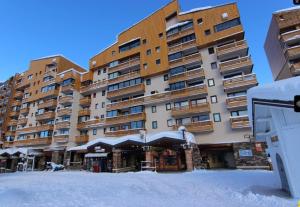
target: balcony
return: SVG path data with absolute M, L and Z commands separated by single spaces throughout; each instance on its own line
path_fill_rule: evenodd
M 59 109 L 57 112 L 57 116 L 61 117 L 62 116 L 71 115 L 72 113 L 72 108 L 61 108 L 63 109 Z
M 87 135 L 79 135 L 81 136 L 76 136 L 75 139 L 75 143 L 79 144 L 83 143 L 87 143 L 89 140 L 89 136 Z
M 246 90 L 250 88 L 258 85 L 257 79 L 255 74 L 251 74 L 247 75 L 244 75 L 223 80 L 224 91 L 226 92 L 230 92 L 237 91 Z
M 107 93 L 107 98 L 109 99 L 113 98 L 117 98 L 128 95 L 132 95 L 142 93 L 146 92 L 145 91 L 145 87 L 144 83 L 142 83 L 137 85 L 126 87 L 127 88 L 123 88 L 116 90 L 108 92 Z
M 16 131 L 6 131 L 5 134 L 5 136 L 10 136 L 15 137 Z
M 80 99 L 80 105 L 84 107 L 86 106 L 90 106 L 91 104 L 91 97 L 84 97 Z
M 230 110 L 235 110 L 247 108 L 247 96 L 245 95 L 242 96 L 230 97 L 229 96 L 226 100 L 227 109 Z
M 56 90 L 51 90 L 46 92 L 40 93 L 40 98 L 53 97 L 57 97 L 59 93 L 59 90 L 55 89 Z
M 296 76 L 299 75 L 300 75 L 300 62 L 292 64 L 291 63 L 290 69 L 291 73 Z
M 194 33 L 194 27 L 189 27 L 191 28 L 188 28 L 179 32 L 172 34 L 167 36 L 167 41 L 169 42 L 185 36 L 189 35 Z
M 54 136 L 54 141 L 57 143 L 67 143 L 69 139 L 69 135 L 59 134 L 55 135 Z
M 296 46 L 290 47 L 285 50 L 284 54 L 286 58 L 287 59 L 292 60 L 290 59 L 295 59 L 300 57 L 300 45 Z
M 105 132 L 105 136 L 110 137 L 118 137 L 128 135 L 135 134 L 139 134 L 140 132 L 140 130 L 146 130 L 144 129 L 128 129 L 126 130 L 110 131 Z
M 18 140 L 14 141 L 14 145 L 17 147 L 26 146 L 43 145 L 50 145 L 52 141 L 52 137 L 47 137 L 43 138 L 36 138 L 32 139 Z
M 200 53 L 196 53 L 180 58 L 170 61 L 169 60 L 169 64 L 170 68 L 178 67 L 179 66 L 184 65 L 195 62 L 199 62 L 203 59 L 202 58 Z
M 296 41 L 300 39 L 300 29 L 298 29 L 296 30 L 284 33 L 280 35 L 280 40 L 285 43 L 288 43 Z
M 62 105 L 67 105 L 72 103 L 73 101 L 73 96 L 63 96 L 65 97 L 60 97 L 59 99 L 59 103 Z
M 70 84 L 72 85 L 61 86 L 61 92 L 64 93 L 70 93 L 74 91 L 75 84 L 74 86 L 74 84 Z
M 30 82 L 28 80 L 24 80 L 16 84 L 16 89 L 20 90 L 25 89 L 25 88 L 30 86 Z
M 195 39 L 187 42 L 186 42 L 176 45 L 169 47 L 168 46 L 169 54 L 174 53 L 181 51 L 183 51 L 197 46 L 196 41 Z
M 80 89 L 80 93 L 84 95 L 90 94 L 99 90 L 102 90 L 106 88 L 107 86 L 107 81 L 105 80 L 101 81 L 99 81 L 87 86 L 82 86 Z
M 128 80 L 133 79 L 140 77 L 140 71 L 133 71 L 135 72 L 130 72 L 126 74 L 119 76 L 115 78 L 111 79 L 108 80 L 108 84 L 113 84 L 121 82 Z
M 25 107 L 27 108 L 21 108 L 20 110 L 20 114 L 25 115 L 27 115 L 28 114 L 30 109 L 28 108 L 30 107 Z
M 27 120 L 29 119 L 25 118 L 20 118 L 18 121 L 18 125 L 26 125 L 27 124 Z
M 18 117 L 19 115 L 19 111 L 13 111 L 9 112 L 9 117 Z
M 16 119 L 11 119 L 8 123 L 7 125 L 10 126 L 16 126 L 18 124 L 18 120 Z
M 3 147 L 6 148 L 10 148 L 14 146 L 14 142 L 12 141 L 4 141 Z
M 54 78 L 56 77 L 56 72 L 55 71 L 56 67 L 52 69 L 47 69 L 49 70 L 44 73 L 44 77 L 46 77 L 50 76 Z
M 204 103 L 200 104 L 194 105 L 183 106 L 185 107 L 172 108 L 171 113 L 172 116 L 174 117 L 178 117 L 182 116 L 198 114 L 205 113 L 209 113 L 210 111 L 210 104 L 208 103 Z
M 53 131 L 54 127 L 54 126 L 49 124 L 45 124 L 45 125 L 36 126 L 28 127 L 21 128 L 17 130 L 18 135 L 19 134 L 26 133 L 33 133 L 43 131 Z
M 250 125 L 249 118 L 246 114 L 246 116 L 240 116 L 234 117 L 230 117 L 230 121 L 232 129 L 237 129 L 250 128 Z
M 92 128 L 93 126 L 102 125 L 106 122 L 105 121 L 104 119 L 92 119 L 94 120 L 89 120 L 84 122 L 78 123 L 77 128 L 78 130 L 89 129 L 87 128 Z
M 126 69 L 135 68 L 133 67 L 139 68 L 140 64 L 140 60 L 139 58 L 135 58 L 133 59 L 132 59 L 126 62 L 121 63 L 115 66 L 108 68 L 110 74 L 111 73 L 119 71 Z
M 237 41 L 232 43 L 217 47 L 216 50 L 217 57 L 220 59 L 224 59 L 237 56 L 246 56 L 248 53 L 248 46 L 245 40 L 240 40 L 242 41 Z
M 221 74 L 226 74 L 234 72 L 239 71 L 246 73 L 250 73 L 252 72 L 253 64 L 251 59 L 250 56 L 245 56 L 247 57 L 243 57 L 227 61 L 223 62 L 220 63 L 219 66 Z
M 52 100 L 48 100 L 38 105 L 38 109 L 47 108 L 56 108 L 57 106 L 57 100 L 55 99 L 50 99 Z
M 206 133 L 214 131 L 213 122 L 209 120 L 208 121 L 204 121 L 194 122 L 187 124 L 184 125 L 186 128 L 188 132 L 197 133 Z M 173 128 L 175 130 L 179 130 L 177 129 L 181 126 L 179 125 L 174 125 Z
M 77 79 L 78 76 L 77 75 L 75 72 L 70 70 L 71 71 L 66 72 L 63 74 L 57 76 L 56 78 L 56 82 L 59 83 L 63 82 L 64 80 L 71 79 L 75 79 L 73 80 Z
M 109 125 L 114 125 L 118 124 L 127 123 L 134 121 L 146 120 L 146 115 L 143 111 L 142 113 L 131 114 L 118 116 L 114 117 L 106 118 L 106 124 Z
M 11 105 L 12 107 L 17 106 L 21 106 L 22 102 L 21 104 L 21 101 L 17 100 L 13 100 Z
M 169 83 L 174 83 L 176 82 L 190 80 L 194 79 L 205 78 L 205 74 L 203 68 L 199 68 L 195 69 L 192 70 L 188 71 L 187 71 L 183 73 L 177 74 L 173 76 L 169 77 Z
M 16 91 L 14 97 L 17 98 L 22 98 L 24 93 L 21 91 Z
M 81 109 L 80 111 L 79 109 L 78 116 L 90 116 L 91 112 L 91 110 L 89 109 Z
M 59 121 L 61 122 L 57 122 L 55 126 L 56 126 L 56 129 L 66 129 L 70 128 L 70 121 Z
M 36 117 L 36 121 L 40 121 L 45 120 L 54 119 L 55 117 L 55 112 L 53 111 L 50 111 L 46 112 L 42 114 L 37 114 Z

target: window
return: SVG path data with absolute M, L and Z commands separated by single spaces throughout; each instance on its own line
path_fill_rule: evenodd
M 93 98 L 96 98 L 96 93 L 94 93 L 93 96 Z
M 135 107 L 131 107 L 130 110 L 130 114 L 134 114 L 141 113 L 144 111 L 144 107 L 142 106 L 133 106 Z
M 160 47 L 158 45 L 155 49 L 158 54 L 160 51 Z
M 210 87 L 215 86 L 215 84 L 214 79 L 208 79 L 208 86 Z
M 178 82 L 170 84 L 170 90 L 178 90 L 184 88 L 185 88 L 185 82 L 183 81 L 179 82 Z
M 211 69 L 217 69 L 217 63 L 216 62 L 212 62 L 211 65 Z
M 104 119 L 104 114 L 101 114 L 100 117 L 102 119 Z
M 151 85 L 151 79 L 146 79 L 146 85 Z
M 157 129 L 157 121 L 152 121 L 152 129 Z
M 28 80 L 31 80 L 33 76 L 32 75 L 28 75 Z
M 100 75 L 101 75 L 101 69 L 98 69 L 97 74 Z
M 105 102 L 102 102 L 102 108 L 105 108 Z
M 247 91 L 240 91 L 238 92 L 228 93 L 227 96 L 228 97 L 243 96 L 247 95 Z
M 163 38 L 163 33 L 159 33 L 159 38 Z
M 134 48 L 140 46 L 140 39 L 135 39 L 137 40 L 134 40 L 125 44 L 124 44 L 120 46 L 119 47 L 119 52 L 122 52 L 133 49 Z
M 200 99 L 195 99 L 191 100 L 191 105 L 194 106 L 200 104 L 207 103 L 207 99 L 205 98 L 198 98 Z
M 214 52 L 215 52 L 213 47 L 209 47 L 211 48 L 208 48 L 208 53 L 210 54 L 214 54 Z
M 211 103 L 217 103 L 218 102 L 217 97 L 215 94 L 214 96 L 209 97 L 211 98 Z
M 187 22 L 181 25 L 168 30 L 167 32 L 167 36 L 169 36 L 173 34 L 175 34 L 181 31 L 186 30 L 192 27 L 193 27 L 193 23 L 194 22 L 190 21 L 188 22 Z
M 102 96 L 105 96 L 105 92 L 107 91 L 103 90 L 102 92 Z
M 151 55 L 151 49 L 148 49 L 146 52 L 147 55 Z
M 106 73 L 106 68 L 104 68 L 103 71 L 103 73 Z
M 113 79 L 118 77 L 119 76 L 119 72 L 116 72 L 108 74 L 108 79 Z
M 134 121 L 132 122 L 131 123 L 131 129 L 139 129 L 144 127 L 144 122 L 142 121 Z
M 111 117 L 116 117 L 117 115 L 117 110 L 113 110 L 111 111 L 107 111 L 106 115 L 108 118 Z
M 152 109 L 152 113 L 156 113 L 157 112 L 156 107 L 157 106 L 153 106 L 151 107 Z
M 232 117 L 241 116 L 247 116 L 248 115 L 248 111 L 246 110 L 239 110 L 237 111 L 232 111 L 231 114 Z
M 108 91 L 113 91 L 124 88 L 140 84 L 144 81 L 143 80 L 142 78 L 137 78 L 129 80 L 126 81 L 111 85 L 108 86 Z
M 230 28 L 236 26 L 240 25 L 241 23 L 239 18 L 235 18 L 237 19 L 233 19 L 220 24 L 214 26 L 214 28 L 215 32 L 219 32 Z
M 99 103 L 95 104 L 95 109 L 98 109 L 99 108 L 99 104 L 97 104 Z
M 116 55 L 115 54 L 115 51 L 112 51 L 112 56 Z
M 97 129 L 93 129 L 93 135 L 97 135 Z
M 185 72 L 185 70 L 184 66 L 178 66 L 180 67 L 176 67 L 171 69 L 170 70 L 169 74 L 170 72 L 170 76 L 173 76 L 178 74 L 181 73 Z
M 148 67 L 147 63 L 144 63 L 143 66 L 144 69 L 147 69 Z
M 205 35 L 207 36 L 211 34 L 211 33 L 210 29 L 206 29 L 208 30 L 205 30 Z
M 203 23 L 203 19 L 201 18 L 200 17 L 197 21 L 198 24 L 202 24 Z
M 160 59 L 157 59 L 156 62 L 157 65 L 160 65 L 161 61 Z
M 221 117 L 220 113 L 214 113 L 213 116 L 214 122 L 221 122 Z
M 173 125 L 173 120 L 172 119 L 168 119 L 167 121 L 167 125 L 168 127 L 172 127 Z
M 168 74 L 165 74 L 164 77 L 164 81 L 167 81 L 169 78 Z
M 202 114 L 204 115 L 193 116 L 192 118 L 192 122 L 197 122 L 206 121 L 210 120 L 209 114 Z
M 145 39 L 143 39 L 143 44 L 146 44 L 147 42 L 147 40 Z
M 166 108 L 167 112 L 169 110 L 171 110 L 171 104 L 169 103 L 166 104 Z
M 176 52 L 178 53 L 174 53 L 168 56 L 168 60 L 170 61 L 178 59 L 182 57 L 182 55 L 183 57 L 182 52 Z

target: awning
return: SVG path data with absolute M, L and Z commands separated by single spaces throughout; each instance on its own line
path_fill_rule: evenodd
M 107 157 L 108 153 L 89 153 L 85 155 L 85 158 L 96 158 L 103 157 Z

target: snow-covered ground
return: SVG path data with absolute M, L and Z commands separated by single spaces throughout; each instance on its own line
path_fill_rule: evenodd
M 30 206 L 34 207 L 55 206 L 66 206 L 75 207 L 79 206 L 92 207 L 133 206 L 142 207 L 147 206 L 151 207 L 162 206 L 169 207 L 196 206 L 213 207 L 220 206 L 224 207 L 228 206 L 233 207 L 248 206 L 255 207 L 259 206 L 278 207 L 297 206 L 297 201 L 288 198 L 278 189 L 278 185 L 272 172 L 264 171 L 245 171 L 239 170 L 225 171 L 207 171 L 206 170 L 183 173 L 168 173 L 162 174 L 158 173 L 146 172 L 114 174 L 103 173 L 97 174 L 86 172 L 35 172 L 4 174 L 0 174 L 0 206 L 5 207 Z

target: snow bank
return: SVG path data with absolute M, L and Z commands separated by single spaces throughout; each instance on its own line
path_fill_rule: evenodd
M 46 207 L 70 207 L 88 206 L 91 207 L 110 207 L 119 206 L 128 207 L 137 206 L 142 207 L 165 206 L 179 207 L 186 206 L 213 207 L 217 206 L 228 207 L 271 207 L 277 207 L 296 206 L 298 201 L 286 198 L 284 193 L 278 190 L 278 184 L 272 172 L 262 171 L 243 171 L 239 170 L 229 171 L 208 171 L 204 170 L 187 173 L 162 174 L 158 173 L 124 173 L 120 174 L 100 173 L 100 174 L 84 172 L 34 172 L 3 174 L 0 175 L 0 206 L 10 207 L 21 206 L 29 207 L 33 206 Z

